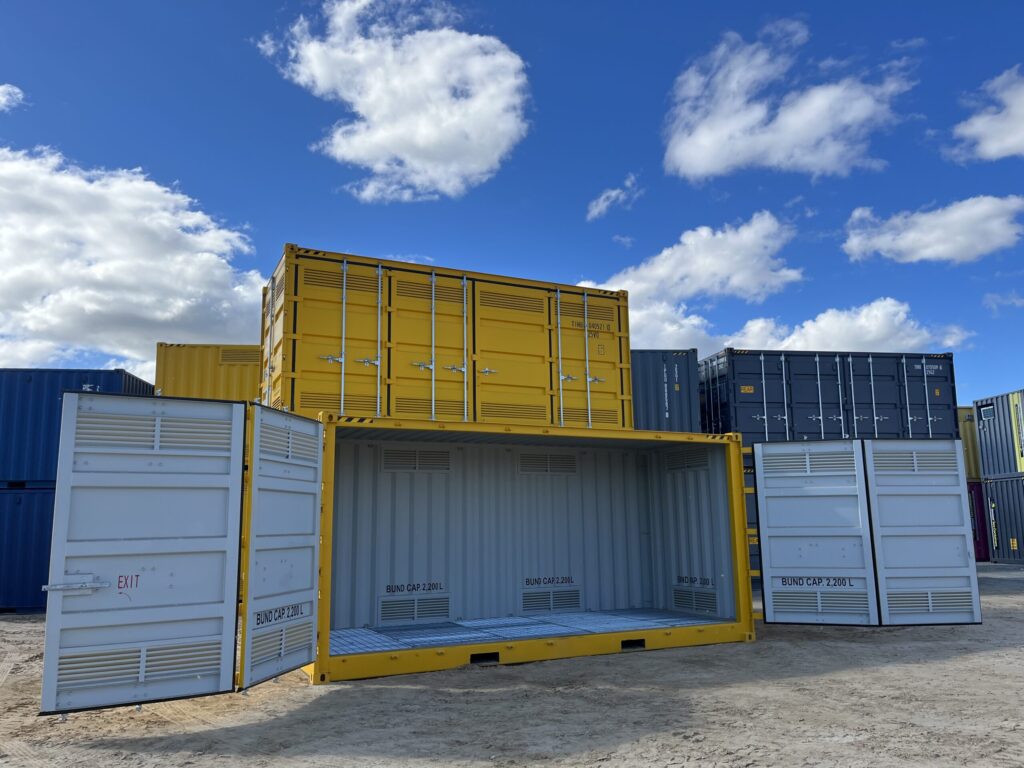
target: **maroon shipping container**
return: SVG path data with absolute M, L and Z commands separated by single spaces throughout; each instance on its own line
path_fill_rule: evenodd
M 972 512 L 971 518 L 976 562 L 988 562 L 990 558 L 988 538 L 988 520 L 986 514 L 985 496 L 982 482 L 968 482 L 968 493 L 969 501 Z

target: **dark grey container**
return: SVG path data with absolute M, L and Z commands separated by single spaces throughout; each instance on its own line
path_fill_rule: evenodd
M 741 350 L 729 348 L 699 362 L 702 429 L 709 433 L 741 432 L 746 446 L 759 442 L 865 438 L 934 438 L 955 439 L 959 437 L 954 371 L 952 354 L 824 352 Z
M 1024 473 L 1013 477 L 983 481 L 989 526 L 990 553 L 992 562 L 1024 564 Z
M 984 479 L 1013 476 L 1024 472 L 1024 406 L 1024 391 L 1015 392 L 979 399 L 974 402 L 976 425 L 977 423 L 982 475 Z
M 687 432 L 701 432 L 701 426 L 699 406 L 698 355 L 696 349 L 681 350 L 631 350 L 632 391 L 634 415 L 634 428 L 640 430 Z

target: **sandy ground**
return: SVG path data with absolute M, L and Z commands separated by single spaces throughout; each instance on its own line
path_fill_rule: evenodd
M 1022 766 L 1024 758 L 1024 569 L 985 565 L 980 568 L 985 623 L 981 626 L 876 629 L 759 627 L 759 640 L 750 644 L 636 653 L 505 667 L 478 667 L 423 675 L 311 687 L 298 672 L 254 689 L 248 696 L 233 695 L 71 715 L 67 722 L 37 717 L 43 629 L 41 617 L 0 616 L 0 765 L 7 766 L 323 766 L 576 765 L 825 766 Z

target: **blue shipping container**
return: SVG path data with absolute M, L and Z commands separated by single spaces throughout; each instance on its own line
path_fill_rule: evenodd
M 55 493 L 53 489 L 32 490 L 0 490 L 0 610 L 43 610 L 46 605 L 46 596 L 41 587 L 47 583 Z
M 701 432 L 699 400 L 698 354 L 696 349 L 682 350 L 631 350 L 631 368 L 634 421 L 634 428 L 640 430 L 686 432 Z
M 0 369 L 0 489 L 17 489 L 52 486 L 55 481 L 63 391 L 89 391 L 152 396 L 154 386 L 122 370 L 36 369 Z

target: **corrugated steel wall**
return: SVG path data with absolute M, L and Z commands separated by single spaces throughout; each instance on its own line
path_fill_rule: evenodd
M 978 429 L 973 406 L 957 407 L 960 437 L 963 447 L 966 475 L 968 481 L 979 481 L 982 477 Z
M 258 400 L 261 374 L 260 345 L 227 345 L 173 344 L 159 342 L 157 346 L 156 359 L 156 388 L 162 396 L 246 401 L 251 402 Z
M 411 443 L 375 443 L 339 438 L 336 458 L 332 627 L 341 628 L 375 625 L 381 621 L 380 600 L 396 594 L 449 597 L 452 619 L 497 617 L 522 613 L 524 591 L 580 589 L 580 609 L 672 608 L 676 590 L 700 591 L 716 603 L 720 617 L 735 616 L 724 447 L 686 446 L 656 453 L 634 449 L 578 449 Z
M 62 396 L 64 391 L 87 391 L 144 395 L 153 395 L 152 385 L 122 370 L 36 369 L 0 369 L 0 488 L 52 486 L 56 476 L 57 455 L 60 425 Z
M 701 432 L 697 349 L 683 350 L 630 350 L 634 416 L 634 428 L 641 430 L 688 432 Z
M 45 609 L 46 595 L 41 588 L 47 582 L 53 517 L 54 493 L 52 489 L 34 490 L 0 490 L 0 610 L 30 610 Z
M 1015 477 L 993 480 L 986 480 L 984 484 L 989 520 L 990 553 L 992 562 L 1013 563 L 1019 564 L 1024 563 L 1024 474 Z
M 1024 390 L 976 400 L 974 404 L 980 451 L 982 476 L 986 479 L 1010 476 L 1024 472 Z

